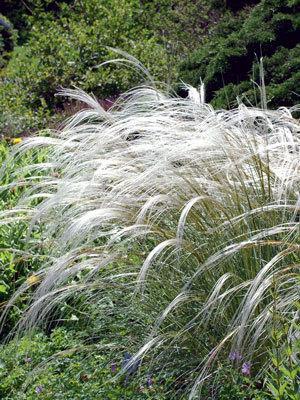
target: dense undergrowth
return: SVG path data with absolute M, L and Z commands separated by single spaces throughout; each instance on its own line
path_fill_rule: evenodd
M 160 400 L 168 398 L 167 378 L 159 380 L 149 372 L 145 377 L 135 379 L 129 374 L 116 382 L 115 379 L 124 364 L 124 354 L 130 354 L 124 350 L 124 352 L 116 351 L 112 343 L 104 339 L 99 344 L 94 344 L 95 338 L 88 337 L 88 331 L 78 334 L 78 327 L 69 326 L 64 328 L 55 328 L 48 336 L 41 332 L 37 332 L 28 337 L 24 337 L 17 342 L 11 342 L 7 345 L 0 347 L 1 353 L 0 375 L 1 379 L 0 388 L 0 395 L 2 400 L 23 399 L 34 399 L 38 398 L 45 399 L 116 399 L 151 399 Z M 76 325 L 78 321 L 74 320 L 72 325 Z M 118 350 L 120 349 L 120 343 L 118 343 Z

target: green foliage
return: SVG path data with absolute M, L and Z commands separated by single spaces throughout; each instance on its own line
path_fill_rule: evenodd
M 0 105 L 1 109 L 0 120 L 0 132 L 1 136 L 17 136 L 21 133 L 27 133 L 36 131 L 39 129 L 44 128 L 49 120 L 50 112 L 46 106 L 45 101 L 41 98 L 35 101 L 35 106 L 31 108 L 31 102 L 33 101 L 34 95 L 24 89 L 22 80 L 5 77 L 0 77 L 1 84 L 0 87 Z
M 266 380 L 267 393 L 268 399 L 277 400 L 298 400 L 300 393 L 300 365 L 299 361 L 300 347 L 300 336 L 299 338 L 300 326 L 299 321 L 295 321 L 291 327 L 283 321 L 281 321 L 281 327 L 273 329 L 272 338 L 273 348 L 270 354 L 271 365 Z M 300 311 L 300 304 L 298 304 L 298 308 Z
M 72 2 L 72 0 L 28 0 L 24 1 L 14 0 L 1 0 L 1 12 L 10 20 L 14 27 L 18 32 L 18 43 L 23 44 L 28 38 L 31 26 L 33 20 L 38 20 L 40 14 L 46 11 L 49 15 L 53 16 L 57 16 L 60 10 L 60 4 L 63 3 L 67 4 Z
M 220 18 L 221 10 L 211 6 L 210 1 L 204 0 L 200 1 L 178 0 L 164 0 L 162 1 L 141 1 L 142 5 L 142 23 L 156 35 L 162 42 L 175 63 L 178 63 L 178 60 L 182 60 L 202 42 L 204 38 L 209 32 L 211 28 Z
M 19 2 L 12 0 L 4 0 L 4 11 L 19 30 L 18 45 L 10 55 L 10 59 L 6 68 L 1 71 L 0 80 L 0 105 L 2 112 L 0 119 L 0 129 L 4 135 L 16 135 L 25 131 L 38 129 L 47 124 L 52 114 L 63 109 L 63 99 L 54 96 L 61 86 L 68 87 L 75 85 L 92 92 L 99 98 L 118 94 L 145 80 L 145 75 L 141 76 L 129 66 L 108 64 L 100 67 L 100 63 L 120 56 L 107 48 L 110 47 L 124 50 L 136 58 L 147 67 L 155 80 L 170 83 L 177 80 L 177 68 L 179 60 L 184 59 L 188 53 L 199 44 L 219 18 L 220 12 L 210 7 L 209 1 L 166 0 L 162 1 L 118 0 L 100 1 L 95 0 L 71 1 L 56 1 L 46 0 Z M 12 6 L 16 12 L 11 13 Z
M 41 265 L 40 257 L 42 256 L 42 249 L 38 252 L 33 243 L 26 243 L 26 235 L 29 224 L 25 220 L 8 226 L 0 225 L 0 313 L 6 302 L 26 280 L 28 276 L 33 274 Z M 30 163 L 43 160 L 43 151 L 38 154 L 32 152 L 27 154 L 15 162 L 9 162 L 7 158 L 8 154 L 8 146 L 3 140 L 0 144 L 0 166 L 5 169 L 5 173 L 0 183 L 2 186 L 0 194 L 0 212 L 14 207 L 21 198 L 25 185 L 25 180 L 29 177 L 29 172 L 17 173 L 18 170 L 24 168 Z M 4 330 L 3 334 L 6 334 L 11 327 L 18 321 L 28 295 L 23 295 L 11 311 Z M 8 188 L 4 185 L 9 185 L 16 174 L 23 179 L 24 185 Z M 35 239 L 39 238 L 39 233 L 37 230 L 34 234 Z M 34 250 L 36 252 L 33 257 Z
M 16 43 L 17 39 L 17 33 L 15 29 L 13 29 L 12 25 L 8 19 L 0 13 L 0 69 L 5 66 L 5 65 L 7 61 L 9 52 L 13 49 Z
M 260 56 L 264 56 L 265 83 L 269 107 L 290 106 L 299 102 L 298 94 L 300 90 L 299 81 L 299 69 L 300 61 L 298 40 L 300 25 L 299 2 L 284 2 L 277 0 L 261 0 L 257 6 L 246 7 L 247 3 L 251 6 L 251 2 L 245 2 L 245 7 L 237 14 L 227 11 L 224 17 L 216 27 L 212 36 L 207 39 L 204 45 L 194 52 L 181 67 L 181 75 L 182 79 L 194 85 L 198 86 L 200 77 L 204 80 L 207 89 L 208 99 L 217 107 L 231 107 L 236 105 L 236 98 L 254 105 L 259 104 L 259 89 L 250 81 L 253 80 L 260 85 L 260 75 L 258 65 Z
M 283 2 L 278 0 L 208 1 L 166 0 L 162 1 L 122 0 L 97 1 L 93 0 L 74 1 L 30 0 L 23 2 L 3 0 L 3 12 L 18 31 L 18 45 L 10 54 L 6 51 L 2 63 L 2 67 L 9 61 L 7 67 L 2 70 L 0 76 L 0 128 L 3 135 L 16 135 L 23 132 L 40 129 L 54 119 L 53 123 L 62 119 L 52 116 L 57 112 L 64 112 L 63 99 L 54 96 L 60 87 L 76 85 L 102 98 L 120 93 L 146 79 L 128 67 L 110 64 L 100 67 L 101 62 L 120 57 L 106 47 L 123 49 L 140 60 L 150 71 L 154 79 L 169 83 L 178 82 L 178 77 L 196 87 L 202 77 L 206 85 L 208 99 L 216 108 L 236 106 L 236 99 L 256 105 L 260 100 L 259 88 L 250 80 L 260 83 L 258 59 L 264 55 L 265 81 L 269 107 L 290 106 L 298 102 L 299 84 L 299 0 Z M 4 43 L 0 35 L 0 51 Z M 14 32 L 14 47 L 17 39 Z
M 31 18 L 31 30 L 27 43 L 20 47 L 15 49 L 6 69 L 2 72 L 2 83 L 0 91 L 0 103 L 3 113 L 0 123 L 1 129 L 10 134 L 15 135 L 29 127 L 37 128 L 45 123 L 48 111 L 60 106 L 62 102 L 60 98 L 55 98 L 55 94 L 60 87 L 76 85 L 89 91 L 93 91 L 100 98 L 126 90 L 133 85 L 137 84 L 146 77 L 140 78 L 134 70 L 114 65 L 98 66 L 103 62 L 120 56 L 109 50 L 107 46 L 123 49 L 140 60 L 157 80 L 165 80 L 174 75 L 174 68 L 169 65 L 167 54 L 163 46 L 150 30 L 139 23 L 140 13 L 139 0 L 103 1 L 84 0 L 76 3 L 71 7 L 62 2 L 58 19 L 48 12 L 40 12 L 38 19 Z
M 225 364 L 220 366 L 220 370 L 214 384 L 216 393 L 218 397 L 217 398 L 221 400 L 238 400 L 259 399 L 263 400 L 262 395 L 261 387 L 260 383 L 256 384 L 254 380 L 248 377 L 242 375 L 240 371 L 232 366 Z
M 154 380 L 152 387 L 147 387 L 146 382 L 141 381 L 137 378 L 131 379 L 126 385 L 123 378 L 116 381 L 111 381 L 121 369 L 122 355 L 114 354 L 110 347 L 89 345 L 73 331 L 57 327 L 48 337 L 42 333 L 36 333 L 32 336 L 27 336 L 18 342 L 10 342 L 7 346 L 0 346 L 0 397 L 4 400 L 15 400 L 24 399 L 29 400 L 39 398 L 47 400 L 58 399 L 109 399 L 113 400 L 128 399 L 144 400 L 149 399 L 165 399 L 162 385 Z M 116 371 L 112 371 L 112 362 L 116 363 Z
M 94 344 L 89 341 L 88 330 L 78 333 L 75 327 L 54 328 L 48 336 L 41 332 L 25 336 L 21 339 L 12 341 L 8 344 L 0 346 L 0 395 L 2 400 L 29 399 L 37 399 L 37 393 L 40 399 L 94 399 L 99 397 L 112 400 L 129 399 L 141 400 L 146 399 L 160 400 L 169 398 L 176 399 L 182 399 L 178 385 L 178 381 L 169 376 L 149 374 L 143 364 L 139 373 L 126 380 L 126 375 L 117 376 L 122 367 L 124 350 L 120 351 L 112 345 L 106 344 L 105 340 L 101 343 Z M 261 382 L 256 382 L 250 377 L 245 376 L 240 372 L 240 368 L 227 362 L 219 366 L 219 371 L 213 380 L 207 382 L 201 393 L 201 398 L 208 400 L 212 399 L 225 400 L 246 400 L 250 399 L 263 400 L 287 399 L 290 397 L 273 397 L 269 391 L 264 391 Z M 151 386 L 147 379 L 151 375 Z M 288 395 L 288 390 L 283 393 Z

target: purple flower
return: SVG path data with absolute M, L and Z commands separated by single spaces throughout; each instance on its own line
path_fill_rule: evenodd
M 228 357 L 230 361 L 240 361 L 242 359 L 242 355 L 238 352 L 237 351 L 233 351 L 231 352 L 230 352 Z
M 151 376 L 149 374 L 147 377 L 147 387 L 149 388 L 153 386 L 153 380 Z
M 25 357 L 24 360 L 25 363 L 31 363 L 32 362 L 32 358 L 28 357 Z
M 132 375 L 137 371 L 140 366 L 141 362 L 141 360 L 136 360 L 136 361 L 132 363 L 133 356 L 129 353 L 127 351 L 124 355 L 122 366 L 122 367 L 127 369 L 127 373 L 130 375 Z
M 40 385 L 36 387 L 35 390 L 36 393 L 39 394 L 43 392 L 43 387 L 44 386 Z
M 124 355 L 122 364 L 122 368 L 125 369 L 126 369 L 126 377 L 124 382 L 125 386 L 128 384 L 129 380 L 137 371 L 140 366 L 141 362 L 140 358 L 133 362 L 134 357 L 129 353 L 127 351 Z
M 117 368 L 116 363 L 113 362 L 111 365 L 111 372 L 114 373 L 116 372 Z
M 242 374 L 245 375 L 249 376 L 251 372 L 251 363 L 249 362 L 244 362 L 241 369 Z
M 131 361 L 132 357 L 132 355 L 130 353 L 126 352 L 125 353 L 123 359 L 123 367 L 127 367 L 125 366 Z

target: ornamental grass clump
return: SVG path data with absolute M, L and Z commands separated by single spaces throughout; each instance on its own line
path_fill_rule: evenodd
M 27 189 L 16 208 L 1 212 L 2 223 L 15 223 L 20 219 L 29 221 L 28 241 L 39 227 L 44 234 L 33 243 L 47 250 L 48 258 L 35 276 L 37 284 L 32 286 L 29 278 L 15 294 L 8 306 L 30 288 L 31 300 L 18 328 L 31 327 L 49 319 L 64 300 L 84 295 L 87 302 L 98 304 L 107 297 L 114 298 L 114 290 L 131 301 L 125 301 L 124 310 L 137 314 L 144 326 L 140 341 L 135 343 L 136 354 L 128 368 L 135 363 L 150 364 L 151 370 L 160 372 L 177 371 L 179 385 L 189 391 L 190 398 L 196 397 L 204 381 L 219 370 L 218 360 L 228 360 L 228 354 L 240 354 L 236 362 L 240 371 L 247 364 L 247 374 L 259 375 L 268 361 L 268 347 L 275 314 L 281 316 L 289 325 L 297 316 L 296 303 L 299 299 L 300 126 L 286 107 L 275 111 L 243 106 L 230 111 L 216 110 L 204 102 L 204 88 L 199 93 L 190 86 L 188 98 L 181 98 L 163 93 L 155 88 L 144 86 L 127 92 L 106 112 L 93 97 L 78 90 L 67 90 L 62 93 L 86 104 L 86 108 L 72 117 L 61 131 L 53 131 L 50 136 L 39 136 L 26 139 L 14 150 L 14 158 L 32 149 L 47 148 L 47 161 L 28 166 L 32 176 L 14 185 L 27 184 Z M 126 329 L 135 331 L 135 323 L 129 322 Z M 99 307 L 98 313 L 105 313 L 105 307 Z

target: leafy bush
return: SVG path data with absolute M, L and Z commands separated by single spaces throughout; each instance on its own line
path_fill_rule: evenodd
M 45 127 L 48 122 L 50 117 L 50 113 L 46 106 L 45 102 L 42 98 L 36 102 L 35 107 L 31 107 L 30 104 L 34 96 L 24 90 L 22 83 L 18 80 L 14 80 L 7 78 L 3 78 L 0 87 L 0 106 L 2 111 L 0 117 L 0 122 L 1 136 L 8 137 L 13 136 L 17 136 L 21 133 L 26 134 L 34 132 Z
M 275 314 L 274 328 L 272 334 L 272 351 L 270 352 L 271 362 L 266 381 L 266 387 L 269 389 L 267 393 L 268 399 L 281 400 L 296 400 L 299 398 L 300 390 L 300 365 L 299 361 L 300 347 L 300 339 L 299 335 L 300 329 L 298 318 L 292 325 L 286 323 L 285 319 L 279 315 Z M 300 309 L 300 302 L 297 306 L 298 312 Z
M 208 99 L 217 107 L 235 107 L 237 95 L 243 101 L 256 105 L 260 98 L 257 86 L 252 84 L 251 79 L 260 84 L 260 75 L 258 66 L 260 57 L 264 56 L 265 85 L 270 107 L 289 106 L 297 104 L 299 100 L 298 94 L 300 90 L 299 83 L 299 68 L 300 62 L 298 41 L 300 25 L 299 1 L 261 0 L 258 5 L 244 8 L 236 14 L 227 11 L 224 17 L 216 27 L 212 36 L 207 38 L 206 43 L 194 52 L 181 67 L 181 76 L 184 81 L 196 86 L 201 76 L 207 87 Z M 245 6 L 250 2 L 244 2 Z
M 298 123 L 286 109 L 271 111 L 241 107 L 237 110 L 216 112 L 209 106 L 201 103 L 201 96 L 191 87 L 188 99 L 172 98 L 152 88 L 139 88 L 121 98 L 109 112 L 105 112 L 94 99 L 79 91 L 67 91 L 73 98 L 87 103 L 92 109 L 82 111 L 71 120 L 62 132 L 53 132 L 50 137 L 38 137 L 25 140 L 19 151 L 47 146 L 47 174 L 36 177 L 38 170 L 45 171 L 45 163 L 35 165 L 35 176 L 22 204 L 26 206 L 28 220 L 44 232 L 37 241 L 47 248 L 47 261 L 38 272 L 39 280 L 28 308 L 21 321 L 30 325 L 50 323 L 63 303 L 73 302 L 77 297 L 88 303 L 104 304 L 98 310 L 99 327 L 108 329 L 116 314 L 133 316 L 126 323 L 126 336 L 134 339 L 130 347 L 137 351 L 133 363 L 142 358 L 150 363 L 148 369 L 165 374 L 175 374 L 178 387 L 197 396 L 203 381 L 231 352 L 243 355 L 237 361 L 237 368 L 251 369 L 251 376 L 258 379 L 270 357 L 264 350 L 271 344 L 272 318 L 274 307 L 290 325 L 297 314 L 295 303 L 299 296 L 299 152 Z M 26 283 L 15 293 L 16 299 L 29 291 Z M 116 296 L 124 296 L 124 302 L 115 302 Z M 14 215 L 17 221 L 20 212 L 16 207 Z M 32 203 L 37 197 L 42 201 L 38 204 Z
M 32 25 L 28 41 L 22 46 L 15 49 L 3 74 L 0 97 L 3 114 L 1 124 L 4 130 L 15 135 L 28 127 L 37 128 L 45 123 L 41 116 L 46 119 L 48 110 L 53 111 L 54 107 L 61 105 L 61 100 L 53 96 L 61 86 L 77 85 L 87 90 L 93 90 L 94 94 L 102 98 L 108 95 L 116 94 L 127 89 L 138 82 L 136 74 L 130 68 L 126 69 L 110 65 L 99 67 L 102 62 L 114 57 L 120 57 L 106 47 L 109 46 L 127 51 L 136 57 L 148 67 L 154 77 L 159 80 L 163 80 L 168 76 L 173 76 L 174 70 L 168 63 L 168 57 L 164 48 L 154 36 L 152 32 L 139 23 L 140 9 L 138 0 L 126 1 L 103 1 L 85 0 L 74 4 L 70 6 L 62 2 L 58 18 L 47 12 L 40 12 L 38 19 L 32 18 Z
M 3 113 L 0 119 L 0 128 L 5 135 L 16 135 L 25 131 L 38 129 L 46 125 L 53 113 L 64 111 L 62 99 L 54 96 L 60 87 L 75 85 L 92 92 L 98 97 L 115 96 L 144 80 L 145 76 L 139 77 L 130 68 L 109 64 L 99 67 L 102 62 L 121 56 L 111 51 L 108 47 L 118 48 L 127 52 L 141 61 L 149 70 L 154 79 L 171 84 L 177 77 L 178 62 L 200 43 L 213 25 L 219 20 L 220 12 L 210 6 L 208 1 L 191 2 L 186 0 L 142 1 L 137 0 L 107 1 L 86 0 L 82 1 L 58 1 L 47 0 L 29 1 L 20 4 L 14 0 L 5 0 L 3 10 L 19 30 L 18 46 L 10 55 L 10 60 L 6 68 L 1 72 L 0 103 Z
M 148 1 L 143 0 L 141 6 L 141 11 L 142 24 L 153 32 L 154 35 L 159 39 L 161 43 L 165 45 L 170 57 L 170 62 L 178 63 L 178 60 L 184 60 L 186 56 L 203 42 L 205 36 L 209 33 L 211 28 L 218 22 L 222 11 L 217 7 L 212 7 L 210 1 L 204 0 L 199 1 L 179 0 Z

